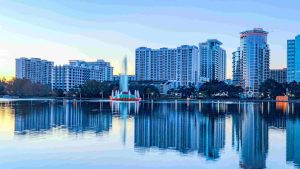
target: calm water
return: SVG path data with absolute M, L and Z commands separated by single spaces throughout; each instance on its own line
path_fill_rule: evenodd
M 232 169 L 237 168 L 269 168 L 274 169 L 299 168 L 300 160 L 300 104 L 292 103 L 250 103 L 210 102 L 189 102 L 183 101 L 127 103 L 110 102 L 42 101 L 0 101 L 0 168 L 7 169 L 17 168 L 34 169 L 46 168 L 53 169 L 126 168 L 199 168 L 203 169 L 222 168 Z

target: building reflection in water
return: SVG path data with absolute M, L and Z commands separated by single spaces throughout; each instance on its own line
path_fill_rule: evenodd
M 264 120 L 263 115 L 263 111 L 262 113 L 259 104 L 253 104 L 249 103 L 249 104 L 242 106 L 244 107 L 243 111 L 244 111 L 241 115 L 241 137 L 240 168 L 266 168 L 266 158 L 268 150 L 268 128 L 267 121 Z
M 215 104 L 211 104 L 211 107 L 205 105 L 205 108 L 209 108 L 209 113 L 200 112 L 196 104 L 177 104 L 176 102 L 172 104 L 168 103 L 160 104 L 156 104 L 152 107 L 145 105 L 141 108 L 144 112 L 139 112 L 139 114 L 135 116 L 135 147 L 142 151 L 154 147 L 161 149 L 171 149 L 176 150 L 182 153 L 187 153 L 195 151 L 209 159 L 216 159 L 220 157 L 220 150 L 225 146 L 225 116 L 218 113 L 219 106 L 215 106 Z
M 300 104 L 292 103 L 285 104 L 269 103 L 237 103 L 227 104 L 218 102 L 212 103 L 196 102 L 182 102 L 178 101 L 162 103 L 150 102 L 133 103 L 117 102 L 86 102 L 66 101 L 60 102 L 58 101 L 48 102 L 17 102 L 6 104 L 0 103 L 0 139 L 7 138 L 14 135 L 14 131 L 18 134 L 25 134 L 33 132 L 43 133 L 49 131 L 53 128 L 64 128 L 73 133 L 80 133 L 86 131 L 92 131 L 99 134 L 110 131 L 112 124 L 112 118 L 117 116 L 123 124 L 121 139 L 125 145 L 127 134 L 130 130 L 134 120 L 134 133 L 134 147 L 136 151 L 144 152 L 154 148 L 162 151 L 173 150 L 185 154 L 195 152 L 209 160 L 215 160 L 221 157 L 221 153 L 225 146 L 226 120 L 227 117 L 232 120 L 232 125 L 231 140 L 232 148 L 238 152 L 240 156 L 239 168 L 265 168 L 269 146 L 268 141 L 277 141 L 268 139 L 270 129 L 286 131 L 286 161 L 293 164 L 300 166 L 300 118 L 298 110 L 300 110 Z
M 53 102 L 48 102 L 42 103 L 38 102 L 33 104 L 15 104 L 15 128 L 16 132 L 20 134 L 24 134 L 28 132 L 36 131 L 40 132 L 49 130 L 54 127 L 62 127 L 66 128 L 70 131 L 75 133 L 82 132 L 87 130 L 91 130 L 96 133 L 100 133 L 104 131 L 109 131 L 112 125 L 112 115 L 109 107 L 102 107 L 102 105 L 98 103 L 85 103 L 65 101 L 63 103 Z
M 296 110 L 298 110 L 298 112 L 296 112 L 292 111 L 293 114 L 290 114 L 287 119 L 286 126 L 286 158 L 287 162 L 291 162 L 295 164 L 296 166 L 300 166 L 300 114 L 299 109 L 300 111 L 300 107 L 299 105 L 295 106 L 293 102 L 292 107 Z

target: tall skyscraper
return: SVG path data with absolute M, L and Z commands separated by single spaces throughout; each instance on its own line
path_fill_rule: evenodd
M 295 39 L 287 41 L 287 81 L 290 82 L 294 81 L 299 82 L 300 82 L 300 35 L 297 35 Z
M 53 62 L 45 60 L 42 60 L 38 58 L 34 58 L 28 59 L 30 58 L 21 57 L 23 58 L 17 58 L 16 61 L 16 78 L 18 79 L 22 79 L 24 78 L 29 80 L 34 83 L 49 84 L 51 84 L 51 73 L 53 66 Z
M 234 61 L 234 63 L 240 64 L 238 65 L 235 64 L 234 71 L 240 69 L 240 74 L 238 74 L 238 70 L 234 75 L 238 75 L 240 83 L 244 90 L 244 94 L 248 97 L 257 97 L 259 94 L 259 88 L 260 84 L 269 78 L 270 51 L 269 46 L 267 42 L 267 38 L 268 32 L 267 32 L 260 28 L 254 28 L 256 29 L 244 31 L 240 33 L 240 46 L 239 51 L 235 52 L 234 54 L 240 57 L 233 57 L 239 61 Z
M 207 42 L 199 44 L 199 49 L 200 69 L 200 76 L 203 77 L 209 78 L 211 80 L 215 80 L 224 81 L 226 78 L 226 51 L 222 48 L 221 47 L 222 43 L 219 41 L 215 39 L 209 39 L 211 40 L 207 40 Z
M 199 79 L 199 72 L 198 48 L 195 46 L 184 45 L 173 49 L 166 48 L 154 49 L 142 47 L 136 49 L 136 68 L 135 72 L 137 80 L 175 80 L 179 82 L 181 86 L 195 84 Z
M 52 89 L 60 89 L 65 91 L 69 91 L 72 89 L 76 89 L 78 88 L 88 80 L 105 81 L 112 81 L 113 79 L 113 67 L 111 67 L 109 62 L 105 62 L 104 60 L 98 60 L 95 62 L 88 62 L 77 60 L 71 60 L 69 64 L 70 65 L 56 66 L 54 67 L 52 73 Z

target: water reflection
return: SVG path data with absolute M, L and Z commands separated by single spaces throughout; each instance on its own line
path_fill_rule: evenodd
M 289 118 L 288 120 L 287 118 L 286 133 L 287 131 L 286 138 L 287 141 L 286 146 L 286 159 L 288 162 L 292 162 L 299 166 L 300 164 L 300 119 L 298 118 Z
M 175 152 L 182 155 L 190 155 L 197 154 L 197 159 L 203 159 L 216 163 L 222 159 L 222 157 L 229 153 L 234 153 L 238 156 L 239 160 L 233 168 L 268 168 L 268 160 L 269 156 L 277 156 L 281 155 L 286 156 L 286 165 L 281 167 L 285 168 L 290 165 L 300 166 L 300 113 L 296 111 L 300 109 L 300 104 L 294 103 L 252 103 L 192 102 L 186 102 L 174 101 L 161 103 L 157 102 L 125 103 L 127 102 L 104 102 L 48 101 L 44 102 L 36 101 L 34 102 L 22 102 L 0 103 L 0 140 L 7 139 L 14 139 L 14 135 L 20 136 L 33 134 L 46 134 L 54 129 L 59 130 L 61 129 L 66 130 L 71 134 L 78 134 L 87 132 L 91 133 L 95 133 L 101 137 L 103 133 L 111 133 L 114 127 L 120 129 L 118 136 L 124 147 L 130 145 L 127 151 L 131 150 L 138 154 L 146 154 L 152 150 L 160 152 Z M 270 131 L 275 132 L 281 132 L 286 142 L 283 146 L 276 138 L 270 138 Z M 272 154 L 270 143 L 275 143 L 283 148 L 286 153 L 276 154 Z M 111 138 L 111 142 L 116 141 Z
M 262 114 L 260 111 L 259 106 L 258 104 L 248 104 L 244 106 L 244 113 L 242 113 L 241 118 L 241 155 L 240 164 L 241 168 L 265 168 L 266 166 L 266 158 L 268 150 L 268 127 L 267 122 L 263 119 Z
M 181 104 L 178 105 L 174 104 L 157 104 L 154 109 L 149 108 L 147 104 L 142 107 L 144 111 L 136 116 L 135 117 L 135 146 L 139 148 L 146 148 L 156 147 L 160 149 L 173 149 L 183 153 L 188 153 L 194 151 L 204 156 L 208 159 L 214 159 L 219 158 L 221 149 L 224 148 L 225 142 L 225 116 L 221 114 L 215 114 L 215 112 L 211 112 L 211 114 L 204 114 L 198 111 L 196 104 L 190 105 L 189 106 Z
M 15 131 L 19 134 L 25 134 L 28 132 L 38 131 L 40 132 L 49 130 L 54 127 L 60 127 L 67 128 L 71 132 L 77 133 L 89 130 L 92 130 L 96 133 L 100 133 L 104 131 L 108 131 L 112 125 L 112 115 L 109 110 L 109 106 L 107 105 L 103 108 L 103 103 L 99 104 L 80 103 L 74 102 L 66 102 L 62 103 L 51 102 L 47 103 L 21 104 L 14 105 L 15 111 Z

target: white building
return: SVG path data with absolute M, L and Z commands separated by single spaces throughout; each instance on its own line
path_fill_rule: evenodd
M 113 67 L 111 67 L 109 62 L 105 62 L 104 60 L 98 60 L 95 62 L 88 62 L 77 60 L 71 60 L 69 64 L 70 65 L 56 66 L 54 67 L 52 73 L 52 89 L 60 89 L 65 91 L 69 91 L 72 89 L 77 89 L 82 85 L 88 80 L 107 81 L 112 81 L 113 79 Z
M 136 76 L 136 80 L 174 80 L 179 82 L 181 86 L 195 84 L 199 79 L 199 74 L 198 69 L 199 65 L 198 54 L 198 48 L 195 46 L 184 45 L 173 49 L 166 48 L 154 49 L 142 47 L 136 49 L 136 68 L 135 72 Z
M 16 61 L 16 78 L 19 79 L 27 79 L 32 81 L 30 82 L 36 83 L 47 84 L 51 84 L 51 73 L 53 66 L 53 62 L 45 60 L 42 60 L 38 58 L 27 58 L 23 57 L 21 58 L 17 58 Z
M 208 79 L 213 80 L 224 81 L 226 78 L 226 51 L 222 48 L 221 47 L 222 43 L 219 41 L 215 39 L 209 39 L 211 40 L 207 40 L 207 42 L 199 44 L 199 49 L 200 69 L 200 76 L 203 77 L 210 78 Z

